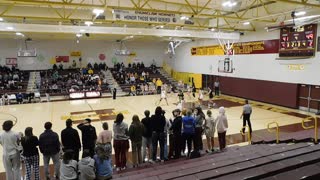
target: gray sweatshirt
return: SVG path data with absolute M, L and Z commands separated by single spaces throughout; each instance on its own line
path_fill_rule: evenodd
M 113 124 L 114 140 L 128 140 L 129 138 L 127 134 L 128 134 L 128 125 L 126 123 L 122 122 L 122 123 L 118 125 L 115 123 Z
M 90 157 L 85 157 L 87 158 L 82 158 L 78 163 L 78 170 L 80 174 L 79 175 L 79 180 L 94 180 L 96 178 L 95 171 L 95 163 L 94 159 Z

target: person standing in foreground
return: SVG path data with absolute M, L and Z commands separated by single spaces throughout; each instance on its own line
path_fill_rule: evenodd
M 173 149 L 174 151 L 173 158 L 176 159 L 180 158 L 182 146 L 182 137 L 181 133 L 182 129 L 182 118 L 180 114 L 181 113 L 180 109 L 176 109 L 171 113 L 173 113 L 174 119 L 172 123 L 171 129 L 173 133 Z
M 79 160 L 79 152 L 81 148 L 80 138 L 77 130 L 75 130 L 72 126 L 73 121 L 70 119 L 69 118 L 66 122 L 66 127 L 65 129 L 61 131 L 61 140 L 63 148 L 64 153 L 65 152 L 68 150 L 72 150 L 73 154 L 73 159 L 77 161 Z
M 127 167 L 126 166 L 127 159 L 126 155 L 128 151 L 129 147 L 129 143 L 128 138 L 129 140 L 128 133 L 128 126 L 124 121 L 123 123 L 124 117 L 122 113 L 119 113 L 117 116 L 115 121 L 113 125 L 114 139 L 113 148 L 114 146 L 115 156 L 116 171 L 123 170 Z
M 221 151 L 223 151 L 225 149 L 226 145 L 226 132 L 228 128 L 228 123 L 227 118 L 225 114 L 225 110 L 224 107 L 220 107 L 219 110 L 219 114 L 216 119 L 216 120 L 218 135 L 220 150 Z
M 40 150 L 43 155 L 44 167 L 45 172 L 45 176 L 47 180 L 50 180 L 49 167 L 50 158 L 52 158 L 54 164 L 55 176 L 56 179 L 59 179 L 60 175 L 60 162 L 59 158 L 60 146 L 59 138 L 57 133 L 52 131 L 51 129 L 52 127 L 52 123 L 50 122 L 46 122 L 44 126 L 45 127 L 45 131 L 40 135 L 39 140 L 39 146 Z
M 158 143 L 159 141 L 160 149 L 160 157 L 161 161 L 164 161 L 164 148 L 165 136 L 164 129 L 166 124 L 166 120 L 163 114 L 163 111 L 161 107 L 159 105 L 155 110 L 155 114 L 151 116 L 152 128 L 152 157 L 153 161 L 156 161 L 157 159 L 157 151 Z
M 208 117 L 205 119 L 204 126 L 204 131 L 206 136 L 207 142 L 207 148 L 206 152 L 209 153 L 211 150 L 213 153 L 214 149 L 214 137 L 215 129 L 216 123 L 215 125 L 215 120 L 212 116 L 212 114 L 211 110 L 208 110 L 207 113 Z
M 150 115 L 150 111 L 148 110 L 147 110 L 143 113 L 145 114 L 145 118 L 143 118 L 141 122 L 144 126 L 144 132 L 142 138 L 142 156 L 143 162 L 145 162 L 146 154 L 146 148 L 148 148 L 148 160 L 151 160 L 152 158 L 152 136 L 152 127 Z
M 36 180 L 40 180 L 39 169 L 39 154 L 37 146 L 39 145 L 39 141 L 37 137 L 33 135 L 33 128 L 31 127 L 27 127 L 25 130 L 25 135 L 21 140 L 21 144 L 23 148 L 23 156 L 25 157 L 26 175 L 26 180 L 31 180 L 32 174 L 32 170 L 33 168 L 34 178 Z
M 252 112 L 252 108 L 251 105 L 250 105 L 248 100 L 245 100 L 245 105 L 243 107 L 243 111 L 240 117 L 240 119 L 243 118 L 243 127 L 247 126 L 246 125 L 246 122 L 248 122 L 248 125 L 250 130 L 250 134 L 252 134 L 252 128 L 250 118 Z M 243 128 L 242 131 L 242 133 L 245 133 L 245 128 Z
M 3 147 L 3 163 L 6 173 L 6 180 L 19 180 L 21 179 L 20 168 L 20 155 L 18 147 L 18 142 L 20 138 L 17 132 L 11 131 L 11 130 L 13 126 L 13 121 L 9 120 L 8 120 L 4 122 L 2 126 L 4 131 L 0 136 L 0 143 Z
M 82 134 L 82 138 L 83 150 L 86 149 L 88 149 L 90 152 L 90 156 L 93 157 L 95 153 L 95 151 L 94 150 L 97 138 L 96 131 L 95 127 L 91 125 L 91 119 L 87 118 L 84 122 L 79 124 L 77 127 L 81 130 Z
M 132 152 L 132 159 L 133 167 L 137 167 L 138 165 L 142 163 L 141 146 L 142 148 L 142 138 L 144 131 L 144 126 L 140 121 L 138 116 L 136 115 L 134 115 L 132 119 L 132 123 L 130 126 L 128 134 L 130 138 L 131 142 Z

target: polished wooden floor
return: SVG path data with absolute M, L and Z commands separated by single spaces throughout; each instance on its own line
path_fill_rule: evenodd
M 122 112 L 125 117 L 125 121 L 130 125 L 132 116 L 136 113 L 140 118 L 144 117 L 143 112 L 148 109 L 153 113 L 160 99 L 160 95 L 150 95 L 146 96 L 141 96 L 119 97 L 115 100 L 108 98 L 82 100 L 62 101 L 43 103 L 28 104 L 18 105 L 0 106 L 0 123 L 7 119 L 17 120 L 13 130 L 19 132 L 24 132 L 24 129 L 29 126 L 33 127 L 35 135 L 39 136 L 44 130 L 43 124 L 50 120 L 53 124 L 53 130 L 60 134 L 61 130 L 65 128 L 65 120 L 70 117 L 78 123 L 88 117 L 94 120 L 93 124 L 96 128 L 98 133 L 102 130 L 101 123 L 105 121 L 109 123 L 109 127 L 112 127 L 113 121 L 118 112 Z M 266 129 L 268 123 L 275 121 L 282 127 L 290 125 L 299 126 L 302 119 L 308 116 L 308 113 L 302 112 L 296 110 L 255 102 L 250 102 L 253 106 L 253 111 L 251 121 L 254 132 Z M 226 96 L 221 96 L 214 99 L 216 106 L 212 109 L 213 116 L 217 116 L 218 112 L 217 108 L 220 106 L 225 106 L 229 124 L 229 128 L 227 132 L 228 144 L 232 144 L 242 142 L 239 132 L 242 127 L 242 121 L 240 117 L 244 100 L 242 99 Z M 172 118 L 172 110 L 177 109 L 178 94 L 168 94 L 168 106 L 165 101 L 160 102 L 160 106 L 167 112 L 166 115 L 167 119 Z M 185 93 L 186 102 L 185 106 L 190 107 L 198 105 L 197 99 L 189 96 Z M 208 109 L 206 105 L 209 97 L 205 97 L 202 106 L 205 111 Z M 0 172 L 5 172 L 2 163 L 0 165 Z M 293 132 L 296 131 L 295 128 L 286 128 Z M 2 162 L 2 156 L 0 156 L 0 161 Z M 263 136 L 262 132 L 259 136 Z M 0 153 L 2 155 L 2 147 Z

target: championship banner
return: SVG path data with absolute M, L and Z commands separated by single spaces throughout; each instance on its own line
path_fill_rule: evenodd
M 279 51 L 279 40 L 277 39 L 273 40 L 269 40 L 255 41 L 248 42 L 234 43 L 233 46 L 234 53 L 235 55 L 248 54 L 261 54 L 278 53 Z
M 220 45 L 213 45 L 215 46 L 210 46 L 196 47 L 192 47 L 191 50 L 191 55 L 194 56 L 201 56 L 218 55 L 224 55 L 224 51 Z
M 113 12 L 113 18 L 116 20 L 134 21 L 149 22 L 168 23 L 177 23 L 177 19 L 176 14 L 167 13 L 155 12 L 144 11 L 134 10 L 122 10 L 114 9 Z
M 17 58 L 6 58 L 6 65 L 17 65 Z

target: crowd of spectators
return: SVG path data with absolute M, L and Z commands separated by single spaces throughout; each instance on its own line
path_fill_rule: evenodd
M 63 70 L 63 67 L 61 67 L 60 64 L 58 69 L 57 65 L 51 70 L 41 72 L 42 81 L 41 84 L 41 89 L 42 89 L 50 93 L 56 93 L 86 91 L 97 91 L 106 90 L 108 86 L 105 76 L 106 75 L 102 72 L 109 68 L 103 63 L 97 64 L 96 62 L 93 66 L 89 62 L 86 68 L 74 69 Z
M 22 158 L 25 162 L 26 170 L 26 179 L 31 180 L 32 175 L 36 180 L 40 180 L 39 169 L 39 156 L 38 147 L 43 156 L 44 168 L 44 174 L 47 179 L 50 179 L 49 168 L 49 160 L 53 160 L 56 179 L 67 180 L 72 180 L 76 179 L 85 180 L 100 180 L 111 179 L 114 170 L 119 171 L 126 169 L 128 164 L 127 155 L 130 146 L 129 141 L 131 141 L 132 155 L 132 166 L 137 168 L 140 164 L 148 161 L 152 163 L 161 162 L 182 157 L 193 158 L 200 154 L 200 151 L 205 149 L 202 143 L 202 134 L 205 133 L 208 143 L 206 152 L 219 151 L 214 146 L 213 138 L 216 130 L 218 132 L 220 151 L 224 150 L 226 146 L 225 140 L 225 136 L 228 126 L 227 119 L 224 108 L 220 107 L 216 118 L 214 118 L 210 110 L 207 111 L 207 118 L 200 107 L 181 111 L 177 109 L 172 112 L 171 118 L 167 118 L 164 110 L 160 107 L 156 107 L 154 114 L 151 117 L 149 109 L 144 112 L 145 116 L 142 120 L 136 115 L 132 116 L 132 121 L 130 125 L 124 122 L 124 116 L 120 113 L 117 115 L 113 125 L 113 133 L 109 128 L 107 123 L 102 123 L 103 131 L 97 135 L 95 127 L 91 123 L 91 119 L 86 119 L 76 127 L 81 131 L 82 144 L 77 130 L 72 127 L 73 122 L 70 118 L 66 122 L 66 128 L 61 131 L 61 142 L 57 133 L 52 130 L 52 123 L 47 121 L 44 125 L 45 131 L 38 137 L 34 135 L 32 127 L 25 128 L 25 135 L 12 131 L 13 126 L 13 122 L 9 120 L 4 122 L 2 127 L 4 131 L 0 136 L 0 143 L 3 147 L 4 166 L 6 171 L 7 180 L 16 179 L 20 179 L 20 162 Z M 115 158 L 114 167 L 111 156 L 111 151 L 112 147 L 114 148 Z M 79 153 L 82 149 L 82 158 L 79 159 Z M 159 158 L 158 156 L 158 143 L 160 148 Z M 62 153 L 62 160 L 59 159 Z

